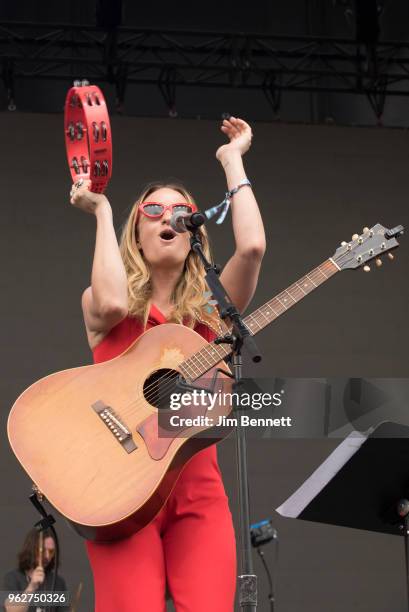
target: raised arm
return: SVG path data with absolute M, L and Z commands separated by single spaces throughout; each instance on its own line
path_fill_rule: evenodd
M 222 271 L 221 280 L 232 300 L 240 311 L 244 311 L 251 300 L 256 289 L 261 263 L 266 248 L 264 228 L 261 217 L 253 191 L 250 186 L 243 186 L 233 195 L 231 203 L 232 220 L 235 243 L 235 252 Z M 216 156 L 222 165 L 226 175 L 228 190 L 234 189 L 246 177 L 242 157 L 251 145 L 252 134 L 250 126 L 244 121 L 230 116 L 230 120 L 224 120 L 221 128 L 231 141 L 217 150 Z
M 127 282 L 126 274 L 120 253 L 113 225 L 113 219 L 111 207 L 105 195 L 93 193 L 88 190 L 89 182 L 85 182 L 81 187 L 72 189 L 71 203 L 82 210 L 95 215 L 96 221 L 96 238 L 91 280 L 91 286 L 84 291 L 82 298 L 82 306 L 89 344 L 91 348 L 95 347 L 109 331 L 127 315 L 128 309 Z

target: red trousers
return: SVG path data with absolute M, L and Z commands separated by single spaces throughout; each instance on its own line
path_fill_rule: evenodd
M 231 516 L 216 457 L 216 447 L 213 445 L 194 456 L 182 473 L 168 501 L 153 522 L 132 537 L 117 542 L 105 543 L 87 542 L 87 549 L 94 576 L 96 612 L 164 612 L 166 585 L 178 612 L 233 612 L 236 577 L 236 554 L 234 533 Z

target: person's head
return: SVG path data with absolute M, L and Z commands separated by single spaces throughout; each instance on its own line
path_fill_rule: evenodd
M 152 288 L 151 280 L 156 271 L 176 273 L 178 278 L 172 297 L 174 308 L 172 320 L 182 323 L 185 318 L 191 325 L 208 301 L 204 295 L 207 289 L 204 278 L 204 271 L 197 254 L 190 250 L 190 233 L 175 233 L 168 224 L 174 210 L 189 211 L 189 206 L 192 211 L 198 209 L 192 196 L 183 185 L 176 183 L 156 182 L 148 185 L 142 192 L 133 206 L 122 232 L 120 248 L 128 279 L 129 310 L 132 315 L 141 317 L 145 324 L 147 319 Z M 210 250 L 206 231 L 202 226 L 199 231 L 206 256 L 210 259 Z M 179 205 L 176 209 L 173 205 Z
M 21 571 L 28 571 L 33 569 L 40 564 L 40 532 L 35 528 L 34 528 L 28 532 L 24 541 L 23 546 L 18 555 L 18 566 Z M 54 566 L 55 558 L 55 542 L 50 530 L 45 530 L 42 535 L 43 539 L 42 550 L 42 558 L 41 563 L 44 569 L 50 569 Z

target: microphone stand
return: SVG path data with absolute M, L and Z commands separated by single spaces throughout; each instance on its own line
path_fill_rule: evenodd
M 232 399 L 233 411 L 237 414 L 236 439 L 236 447 L 240 526 L 239 530 L 240 570 L 238 577 L 238 595 L 240 610 L 244 612 L 256 612 L 257 606 L 257 577 L 254 572 L 251 548 L 249 498 L 248 474 L 247 469 L 247 448 L 245 427 L 241 425 L 239 407 Z M 228 318 L 232 324 L 232 333 L 215 339 L 216 344 L 230 344 L 232 351 L 231 359 L 233 370 L 233 391 L 239 393 L 242 379 L 242 350 L 251 357 L 254 362 L 259 362 L 261 357 L 254 340 L 248 329 L 245 325 L 237 309 L 231 301 L 219 279 L 220 267 L 209 262 L 204 254 L 197 227 L 190 229 L 192 235 L 190 241 L 192 250 L 198 254 L 206 272 L 205 278 L 214 298 L 218 303 L 220 316 L 223 320 Z M 233 398 L 237 397 L 233 394 Z
M 31 502 L 43 518 L 35 524 L 35 528 L 40 532 L 49 529 L 53 536 L 55 545 L 55 550 L 54 563 L 52 571 L 52 575 L 51 592 L 54 593 L 55 591 L 59 560 L 59 540 L 54 526 L 55 520 L 53 516 L 46 511 L 42 503 L 43 497 L 36 485 L 33 486 L 34 493 L 29 496 Z M 43 610 L 47 611 L 51 609 L 51 606 L 46 606 Z

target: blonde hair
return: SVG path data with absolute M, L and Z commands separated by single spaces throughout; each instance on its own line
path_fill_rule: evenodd
M 138 206 L 153 192 L 162 188 L 168 188 L 178 191 L 190 203 L 195 204 L 193 197 L 182 184 L 169 182 L 154 182 L 146 186 L 134 204 L 122 231 L 120 242 L 120 251 L 127 275 L 128 285 L 128 306 L 130 315 L 140 318 L 145 326 L 148 318 L 151 301 L 151 274 L 148 263 L 144 258 L 137 245 L 137 222 Z M 196 320 L 204 317 L 216 320 L 217 316 L 215 310 L 211 315 L 205 314 L 208 301 L 204 294 L 208 289 L 204 278 L 205 272 L 198 255 L 191 250 L 186 259 L 183 272 L 171 297 L 174 307 L 170 321 L 187 325 L 193 328 Z M 209 241 L 205 228 L 201 227 L 199 231 L 205 255 L 211 261 L 211 255 Z

